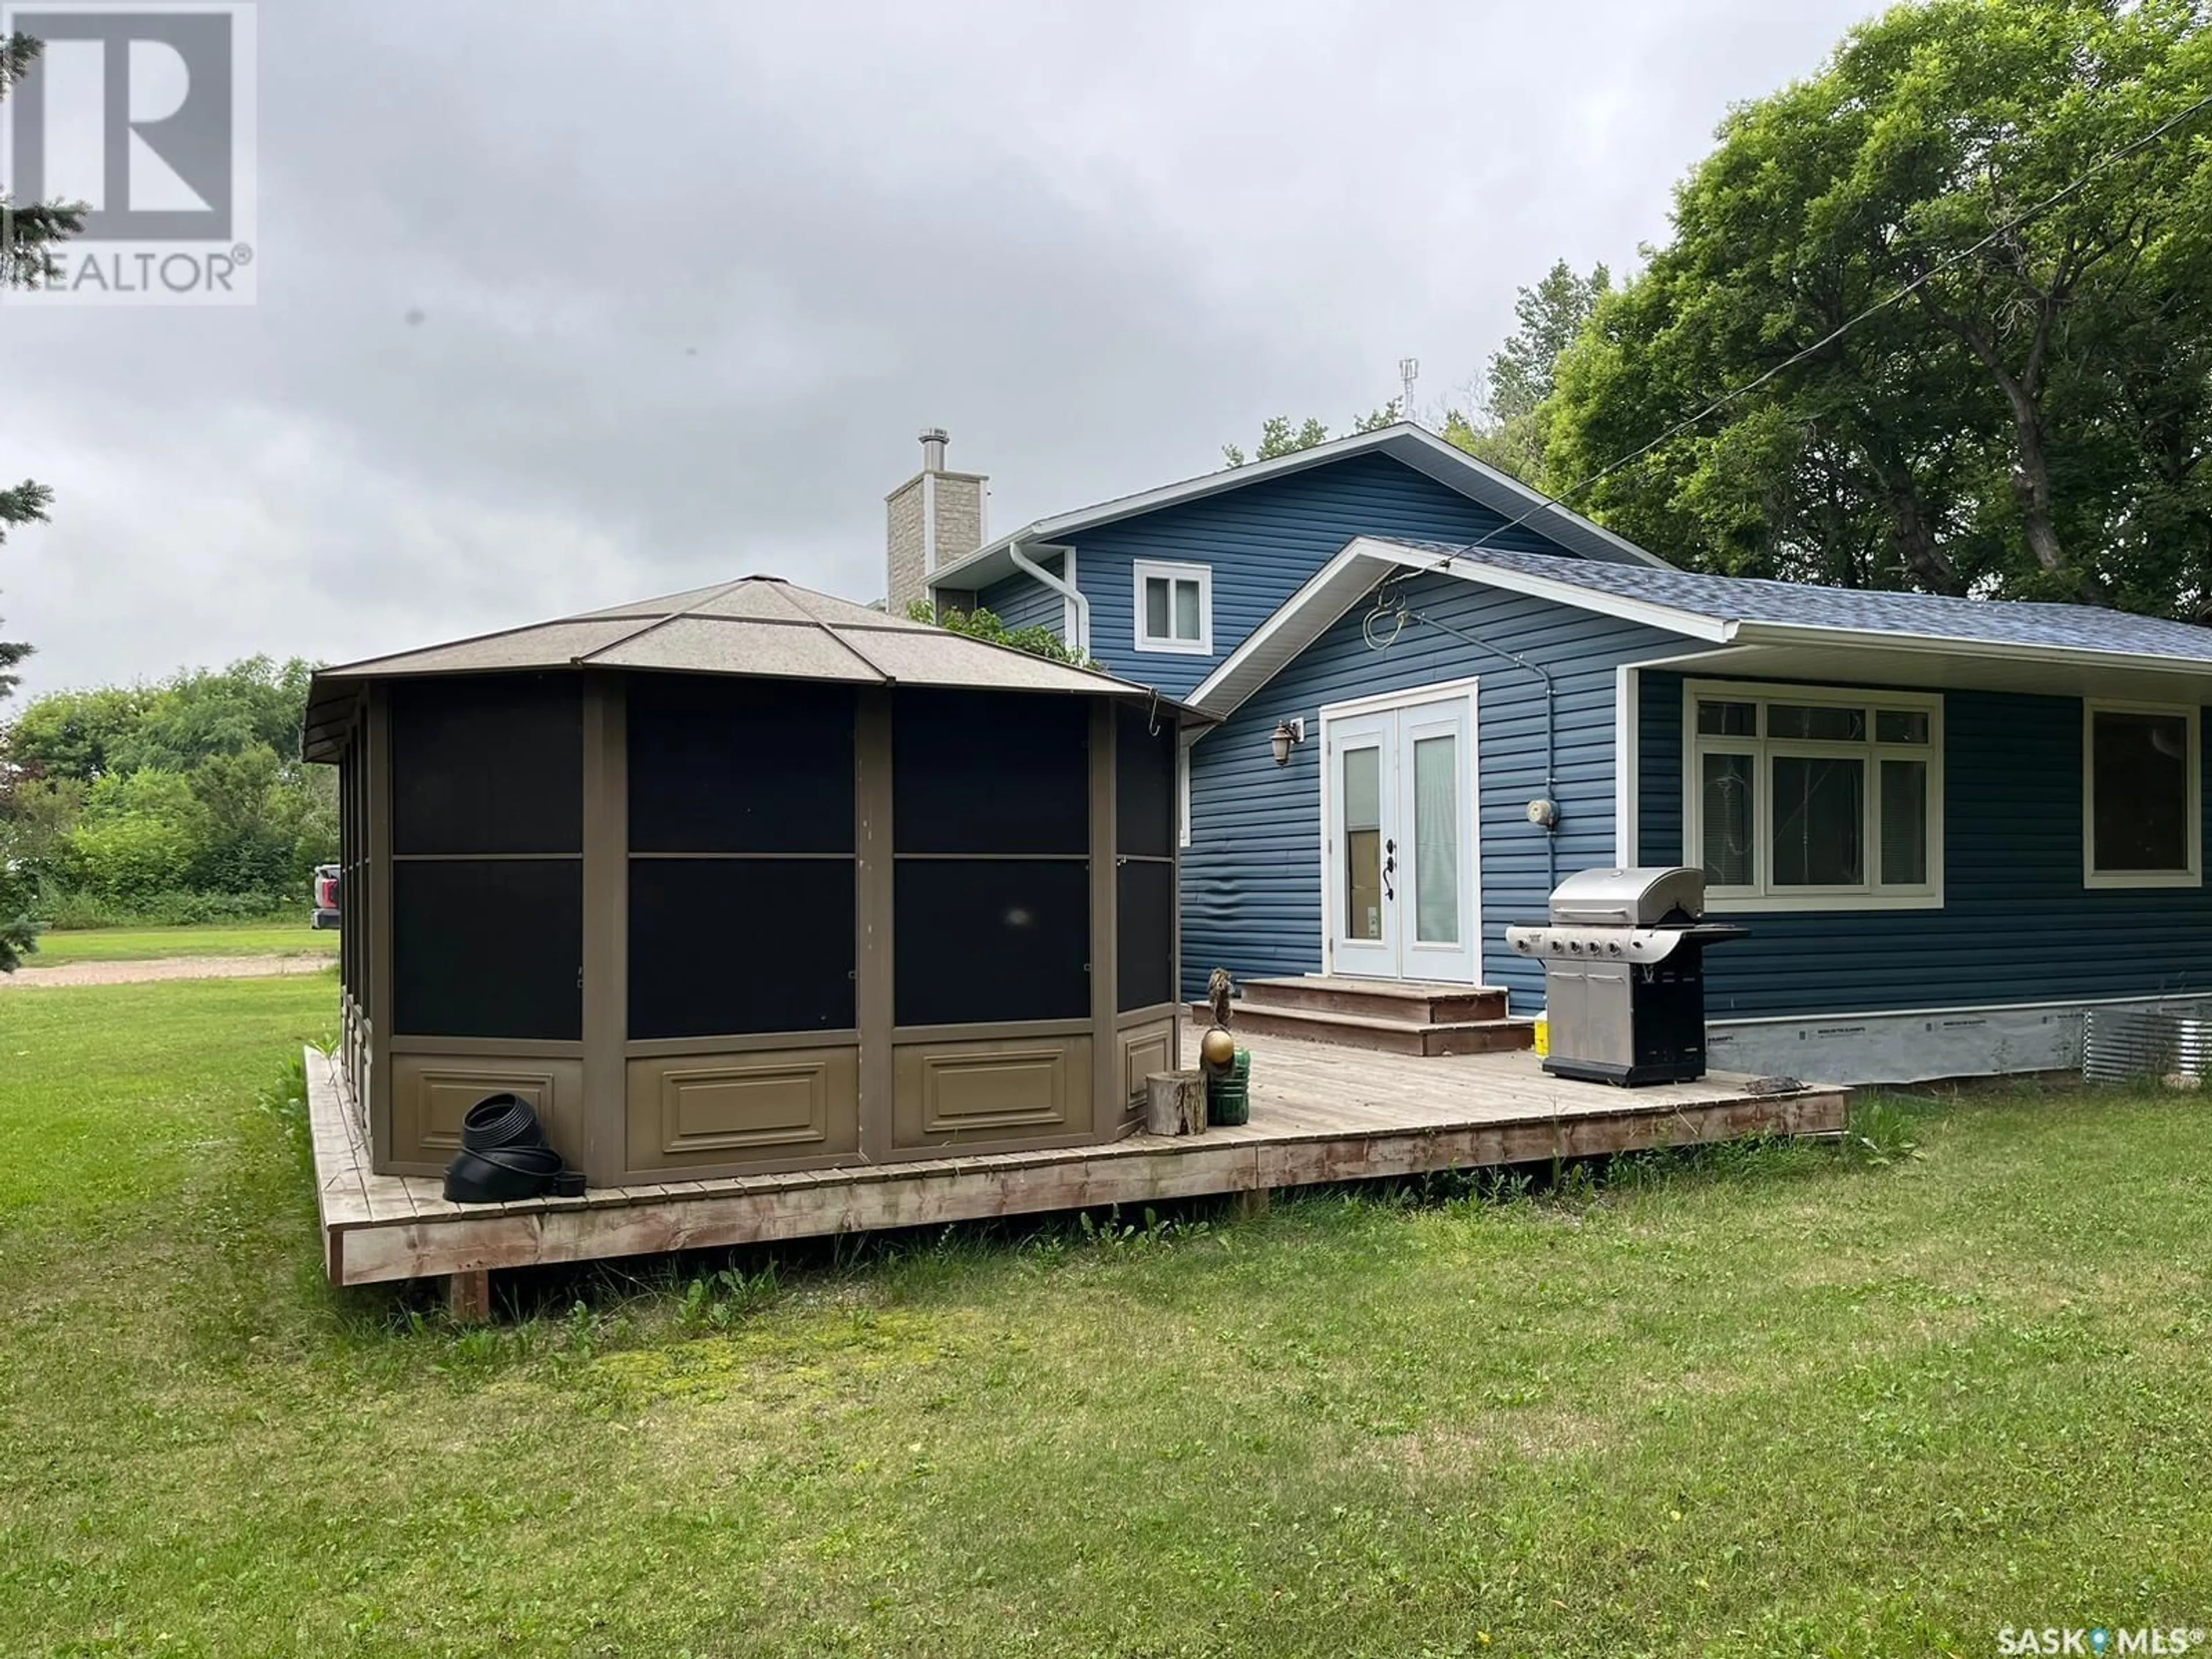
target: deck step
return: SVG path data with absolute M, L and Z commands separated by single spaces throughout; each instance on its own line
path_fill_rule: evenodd
M 1533 1046 L 1533 1025 L 1528 1021 L 1503 1018 L 1417 1022 L 1408 1019 L 1315 1009 L 1256 1005 L 1249 999 L 1234 1006 L 1231 1027 L 1237 1035 L 1281 1037 L 1379 1052 L 1426 1056 L 1467 1054 L 1524 1049 Z M 1204 1004 L 1193 1005 L 1193 1015 L 1201 1024 L 1210 1017 Z
M 1313 975 L 1255 979 L 1241 982 L 1237 1012 L 1280 1009 L 1343 1014 L 1423 1025 L 1489 1022 L 1505 1018 L 1508 996 L 1504 988 L 1334 976 Z

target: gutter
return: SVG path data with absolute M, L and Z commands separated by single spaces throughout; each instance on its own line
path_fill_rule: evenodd
M 1075 630 L 1077 637 L 1067 643 L 1088 659 L 1091 633 L 1089 602 L 1078 587 L 1033 562 L 1022 550 L 1019 536 L 1008 540 L 1005 550 L 1014 566 L 1073 603 L 1076 615 Z

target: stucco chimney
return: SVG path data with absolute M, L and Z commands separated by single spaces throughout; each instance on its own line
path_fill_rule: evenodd
M 932 427 L 919 434 L 923 453 L 921 471 L 887 496 L 887 609 L 892 616 L 904 617 L 911 602 L 926 598 L 929 574 L 982 546 L 987 535 L 988 477 L 946 471 L 944 464 L 949 439 L 943 428 Z

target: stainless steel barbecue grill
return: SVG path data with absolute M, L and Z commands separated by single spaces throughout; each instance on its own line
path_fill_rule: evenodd
M 1705 1072 L 1703 952 L 1709 945 L 1746 936 L 1742 927 L 1702 921 L 1705 884 L 1703 872 L 1687 866 L 1581 871 L 1559 883 L 1550 897 L 1548 926 L 1509 926 L 1506 940 L 1515 952 L 1544 961 L 1550 1042 L 1543 1068 L 1554 1074 L 1629 1085 L 1697 1079 Z

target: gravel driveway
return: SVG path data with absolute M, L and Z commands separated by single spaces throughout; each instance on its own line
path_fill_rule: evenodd
M 54 967 L 24 966 L 11 975 L 0 975 L 0 988 L 24 988 L 106 985 L 168 980 L 284 975 L 324 971 L 334 965 L 335 957 L 325 954 L 255 957 L 193 957 L 118 962 L 88 962 Z

